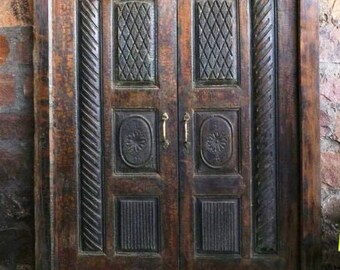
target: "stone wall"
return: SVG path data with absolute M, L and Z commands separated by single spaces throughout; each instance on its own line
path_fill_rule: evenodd
M 33 134 L 34 130 L 33 113 L 33 84 L 32 51 L 33 47 L 32 32 L 32 0 L 1 0 L 0 5 L 0 269 L 33 269 L 34 261 L 33 198 Z
M 323 232 L 322 237 L 323 249 L 323 269 L 340 269 L 340 254 L 337 250 L 337 244 L 339 231 L 340 215 L 340 0 L 320 0 L 320 91 L 321 113 L 321 170 L 322 192 L 322 226 Z
M 33 122 L 32 43 L 32 0 L 1 0 L 0 7 L 0 191 L 0 269 L 33 269 L 34 262 L 33 195 Z M 323 269 L 340 269 L 340 255 L 337 251 L 337 243 L 340 219 L 340 0 L 320 0 L 320 81 L 321 119 L 322 185 Z

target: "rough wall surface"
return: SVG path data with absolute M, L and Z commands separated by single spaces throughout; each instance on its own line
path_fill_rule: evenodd
M 32 0 L 1 0 L 0 7 L 0 191 L 0 269 L 33 269 L 34 262 L 33 255 L 34 246 L 33 227 L 33 113 L 32 52 L 33 45 L 32 36 Z M 340 255 L 337 251 L 337 243 L 340 220 L 340 0 L 320 0 L 320 83 L 321 117 L 322 185 L 323 269 L 340 269 Z
M 33 84 L 32 51 L 33 47 L 32 32 L 32 0 L 0 0 L 0 7 L 0 269 L 33 269 L 34 261 L 33 198 L 33 134 L 34 130 L 33 121 Z
M 337 250 L 338 235 L 340 230 L 339 223 L 340 225 L 340 0 L 320 0 L 320 76 L 321 128 L 321 170 L 322 192 L 322 219 L 323 269 L 340 269 L 340 254 Z

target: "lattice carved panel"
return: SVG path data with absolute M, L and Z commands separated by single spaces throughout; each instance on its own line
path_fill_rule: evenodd
M 132 84 L 136 83 L 151 84 L 155 83 L 156 73 L 156 55 L 155 32 L 155 18 L 154 1 L 126 1 L 117 1 L 116 6 L 116 16 L 115 25 L 117 40 L 115 45 L 116 49 L 116 81 L 125 84 Z
M 227 84 L 237 82 L 238 76 L 238 68 L 237 27 L 237 8 L 236 10 L 237 1 L 233 0 L 197 0 L 195 5 L 195 39 L 196 55 L 195 59 L 196 63 L 196 75 L 198 83 L 217 84 Z

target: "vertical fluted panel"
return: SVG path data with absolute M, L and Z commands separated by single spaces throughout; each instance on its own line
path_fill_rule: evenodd
M 131 200 L 127 199 L 122 199 L 119 203 L 119 229 L 120 249 L 123 251 L 133 252 L 152 251 L 157 251 L 158 223 L 157 218 L 157 201 L 154 199 Z
M 80 173 L 80 235 L 81 247 L 83 251 L 103 251 L 103 223 L 102 200 L 102 147 L 101 112 L 101 68 L 100 35 L 100 0 L 79 0 L 79 111 Z
M 219 253 L 230 253 L 235 254 L 239 253 L 239 217 L 238 200 L 203 200 L 200 202 L 201 206 L 201 245 L 200 252 Z
M 253 98 L 254 132 L 254 194 L 254 216 L 255 252 L 261 254 L 277 253 L 277 167 L 276 118 L 276 55 L 275 0 L 253 0 L 252 10 L 253 20 L 252 30 L 253 34 L 253 85 L 254 89 Z

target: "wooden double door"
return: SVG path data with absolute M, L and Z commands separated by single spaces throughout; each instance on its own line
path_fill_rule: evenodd
M 61 41 L 55 36 L 54 70 L 65 75 L 54 80 L 65 81 L 65 93 L 55 92 L 52 100 L 60 126 L 54 126 L 56 138 L 65 144 L 51 146 L 59 158 L 54 165 L 61 177 L 55 180 L 53 235 L 54 254 L 53 264 L 56 269 L 124 269 L 130 270 L 155 269 L 298 269 L 299 255 L 299 202 L 300 180 L 299 173 L 297 61 L 297 1 L 249 0 L 80 0 L 54 3 L 55 17 L 61 21 L 54 26 L 64 28 L 62 34 L 70 39 Z M 57 64 L 67 61 L 68 70 L 57 70 Z

